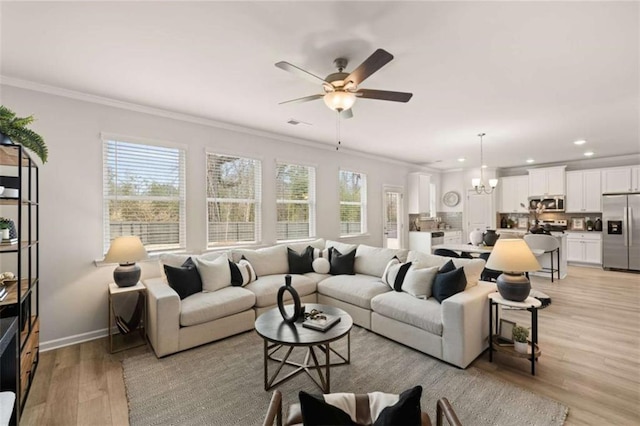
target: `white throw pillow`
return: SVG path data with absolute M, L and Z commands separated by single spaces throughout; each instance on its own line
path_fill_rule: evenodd
M 322 274 L 328 274 L 330 271 L 330 264 L 327 258 L 321 257 L 323 258 L 316 258 L 312 263 L 312 265 L 314 272 Z
M 227 259 L 227 251 L 215 251 L 199 255 L 191 254 L 178 254 L 172 253 L 162 254 L 159 259 L 161 264 L 160 267 L 162 277 L 166 278 L 163 266 L 161 265 L 167 265 L 173 267 L 181 267 L 187 259 L 192 258 L 192 260 L 196 258 L 200 258 L 206 260 L 211 261 L 223 256 Z
M 432 291 L 431 291 L 433 283 L 438 272 L 438 267 L 420 268 L 415 265 L 412 265 L 406 275 L 402 284 L 402 291 L 419 298 L 427 298 L 431 297 Z
M 387 266 L 384 271 L 382 275 L 382 281 L 386 284 L 393 290 L 398 291 L 402 291 L 403 282 L 406 276 L 412 265 L 411 262 L 405 263 L 400 263 L 398 259 L 394 258 L 388 262 Z
M 245 259 L 242 259 L 237 263 L 230 262 L 231 274 L 231 284 L 235 286 L 241 286 L 243 287 L 252 282 L 258 279 L 257 278 L 256 274 L 251 264 Z M 234 274 L 236 275 L 235 280 L 234 279 Z
M 200 275 L 204 292 L 213 292 L 231 285 L 231 273 L 227 256 L 220 256 L 215 260 L 209 261 L 199 257 L 194 257 L 193 260 Z

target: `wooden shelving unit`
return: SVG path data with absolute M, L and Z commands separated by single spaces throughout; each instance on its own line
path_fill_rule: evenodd
M 0 303 L 0 318 L 17 317 L 18 350 L 16 356 L 13 374 L 3 374 L 0 378 L 0 390 L 13 392 L 17 395 L 11 424 L 18 424 L 39 362 L 39 294 L 40 290 L 39 269 L 39 167 L 20 144 L 0 145 L 0 185 L 18 189 L 18 196 L 14 198 L 0 196 L 0 216 L 10 219 L 14 222 L 17 244 L 0 244 L 0 272 L 13 272 L 17 279 L 6 285 L 7 295 Z

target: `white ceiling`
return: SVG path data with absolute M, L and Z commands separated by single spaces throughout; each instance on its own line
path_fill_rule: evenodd
M 360 86 L 364 88 L 414 92 L 414 97 L 408 104 L 358 99 L 353 110 L 356 117 L 341 124 L 343 147 L 444 169 L 462 166 L 456 158 L 466 157 L 465 168 L 479 166 L 479 131 L 487 132 L 484 143 L 486 162 L 491 167 L 521 167 L 527 157 L 535 158 L 536 164 L 583 159 L 583 151 L 592 150 L 599 158 L 640 152 L 639 121 L 639 4 L 635 2 L 352 2 L 162 2 L 3 2 L 1 6 L 1 75 L 202 117 L 333 145 L 336 141 L 336 116 L 320 101 L 282 106 L 277 102 L 321 92 L 321 88 L 273 66 L 283 59 L 324 77 L 335 70 L 332 63 L 336 57 L 348 57 L 350 72 L 377 48 L 389 50 L 396 58 Z M 286 123 L 291 117 L 312 124 L 293 126 Z M 572 145 L 577 138 L 589 141 L 582 148 Z

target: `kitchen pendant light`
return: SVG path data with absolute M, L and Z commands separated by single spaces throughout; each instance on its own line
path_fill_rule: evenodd
M 487 133 L 481 133 L 477 135 L 480 137 L 480 173 L 481 175 L 479 179 L 477 178 L 472 179 L 472 185 L 478 194 L 491 194 L 497 185 L 498 183 L 498 179 L 489 179 L 489 188 L 486 187 L 484 181 L 484 175 L 483 171 L 485 167 L 483 159 L 483 138 Z

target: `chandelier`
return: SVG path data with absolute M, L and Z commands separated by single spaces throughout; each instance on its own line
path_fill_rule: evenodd
M 483 160 L 483 137 L 487 134 L 483 133 L 477 134 L 480 138 L 480 161 L 481 165 L 480 172 L 480 179 L 476 178 L 472 179 L 472 185 L 478 194 L 491 194 L 496 187 L 498 183 L 498 179 L 489 179 L 489 189 L 485 185 L 483 170 L 486 167 Z

